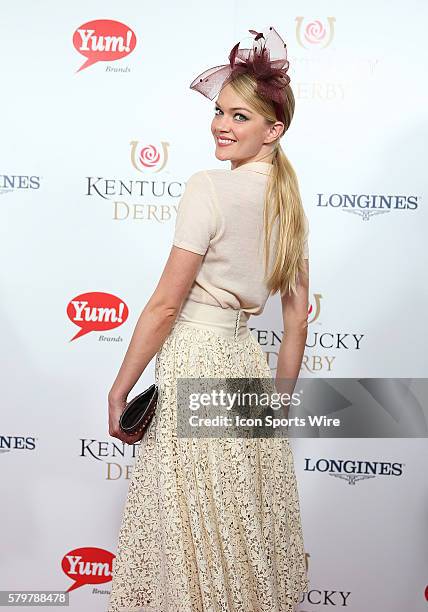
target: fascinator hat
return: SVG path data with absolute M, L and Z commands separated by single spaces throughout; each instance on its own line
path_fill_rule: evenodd
M 229 64 L 209 68 L 195 78 L 190 85 L 190 89 L 195 90 L 212 100 L 221 89 L 225 85 L 241 74 L 248 73 L 255 77 L 257 84 L 256 90 L 259 95 L 268 99 L 273 103 L 278 120 L 287 125 L 284 110 L 284 105 L 286 101 L 286 87 L 290 82 L 290 78 L 287 72 L 289 68 L 289 63 L 287 59 L 287 45 L 272 26 L 261 32 L 253 30 L 248 30 L 254 37 L 252 49 L 246 48 L 239 48 L 239 42 L 233 47 L 229 54 Z

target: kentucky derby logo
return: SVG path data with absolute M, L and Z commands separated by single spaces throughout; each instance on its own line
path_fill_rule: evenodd
M 314 293 L 313 296 L 315 301 L 310 303 L 308 311 L 308 324 L 310 324 L 316 321 L 320 315 L 320 302 L 322 298 L 322 294 L 318 294 Z
M 149 171 L 160 172 L 166 164 L 168 159 L 168 149 L 169 143 L 161 141 L 158 146 L 151 144 L 142 144 L 138 141 L 131 141 L 131 162 L 134 168 L 141 172 Z
M 329 46 L 334 36 L 334 27 L 335 17 L 327 17 L 328 25 L 323 24 L 320 20 L 306 21 L 304 17 L 296 17 L 296 38 L 298 43 L 305 48 L 309 48 L 317 46 L 320 48 L 325 48 Z

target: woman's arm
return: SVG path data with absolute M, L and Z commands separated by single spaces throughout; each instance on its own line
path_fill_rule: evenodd
M 284 335 L 280 347 L 277 364 L 276 377 L 276 388 L 279 393 L 287 393 L 292 394 L 299 374 L 306 343 L 308 327 L 309 287 L 309 260 L 304 258 L 305 268 L 305 274 L 302 275 L 297 285 L 297 295 L 292 294 L 285 296 L 281 294 L 282 311 Z
M 109 405 L 109 434 L 129 443 L 131 437 L 124 434 L 120 429 L 118 423 L 119 418 L 125 406 L 127 396 L 136 383 L 151 360 L 158 351 L 169 333 L 197 275 L 203 259 L 202 255 L 172 245 L 171 251 L 158 284 L 154 292 L 141 313 L 133 333 L 130 343 L 119 371 L 108 395 Z

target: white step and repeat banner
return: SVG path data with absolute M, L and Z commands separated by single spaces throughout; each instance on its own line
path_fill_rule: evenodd
M 0 591 L 69 591 L 69 608 L 78 611 L 104 611 L 111 582 L 110 572 L 123 506 L 138 446 L 126 446 L 108 435 L 107 397 L 141 311 L 153 291 L 169 253 L 178 202 L 188 177 L 199 169 L 230 167 L 216 160 L 210 127 L 215 104 L 188 88 L 194 77 L 208 67 L 226 63 L 233 44 L 252 40 L 248 30 L 274 26 L 287 43 L 296 110 L 292 126 L 281 142 L 297 173 L 310 226 L 310 324 L 301 377 L 422 378 L 427 375 L 426 143 L 427 139 L 426 25 L 428 8 L 424 2 L 263 2 L 245 1 L 130 3 L 92 1 L 61 4 L 52 1 L 4 3 L 1 13 L 1 137 L 0 164 L 2 332 L 0 459 L 2 501 L 0 505 L 1 554 Z M 426 472 L 428 463 L 426 420 L 419 420 L 420 437 L 405 437 L 293 439 L 311 587 L 298 609 L 307 612 L 347 609 L 351 612 L 421 612 L 428 609 L 427 504 Z M 270 298 L 263 314 L 248 321 L 274 373 L 282 330 L 279 297 Z M 153 381 L 154 361 L 134 389 L 135 393 Z

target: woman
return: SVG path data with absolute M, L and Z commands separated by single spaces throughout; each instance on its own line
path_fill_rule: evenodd
M 307 335 L 308 287 L 308 225 L 299 194 L 297 179 L 280 146 L 280 138 L 290 125 L 295 107 L 287 73 L 270 59 L 267 43 L 285 53 L 285 45 L 272 27 L 265 36 L 256 32 L 253 51 L 234 48 L 229 56 L 231 69 L 221 67 L 223 80 L 211 126 L 217 159 L 231 162 L 231 169 L 200 170 L 190 177 L 178 208 L 173 245 L 161 278 L 139 319 L 123 363 L 109 394 L 109 434 L 133 445 L 140 437 L 121 433 L 118 422 L 130 391 L 156 354 L 155 377 L 160 391 L 155 415 L 142 439 L 131 478 L 113 568 L 112 587 L 108 612 L 292 612 L 308 586 L 298 496 L 292 453 L 287 438 L 204 437 L 184 438 L 176 435 L 177 380 L 181 378 L 272 378 L 264 353 L 247 327 L 248 316 L 261 314 L 269 294 L 281 292 L 282 313 L 287 330 L 279 351 L 276 378 L 297 380 Z M 218 67 L 202 74 L 190 86 L 210 97 L 212 90 L 196 86 L 219 80 Z

